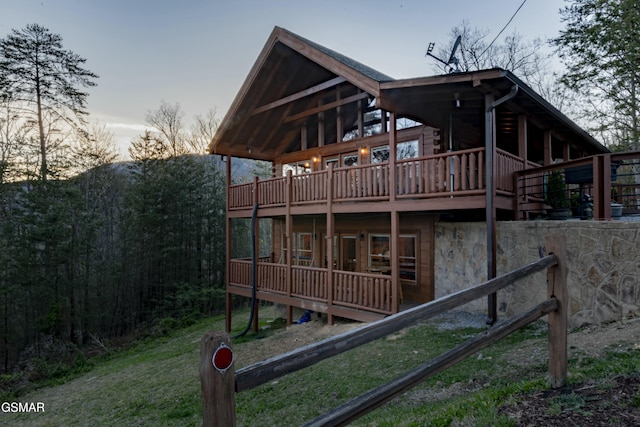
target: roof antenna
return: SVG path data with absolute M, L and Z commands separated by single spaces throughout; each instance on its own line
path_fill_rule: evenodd
M 444 60 L 432 54 L 432 52 L 435 46 L 434 42 L 429 43 L 428 49 L 425 56 L 431 56 L 445 65 L 445 69 L 448 70 L 448 73 L 458 73 L 461 71 L 459 65 L 459 60 L 455 55 L 458 48 L 461 42 L 461 35 L 458 35 L 453 47 L 450 55 L 448 61 L 444 61 Z

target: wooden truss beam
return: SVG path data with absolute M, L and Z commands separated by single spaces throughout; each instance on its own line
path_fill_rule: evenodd
M 280 99 L 254 109 L 251 115 L 255 115 L 278 107 L 316 93 L 335 86 L 346 81 L 343 77 L 337 77 L 301 91 Z

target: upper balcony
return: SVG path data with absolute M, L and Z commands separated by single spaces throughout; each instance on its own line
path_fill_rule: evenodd
M 233 217 L 249 216 L 255 203 L 262 209 L 268 209 L 273 216 L 284 213 L 283 209 L 290 208 L 297 213 L 327 212 L 328 205 L 333 212 L 381 211 L 390 210 L 390 204 L 395 203 L 395 210 L 418 211 L 482 208 L 485 204 L 486 182 L 485 174 L 486 158 L 484 147 L 395 161 L 393 166 L 387 162 L 339 168 L 334 168 L 330 164 L 325 170 L 299 175 L 294 175 L 254 181 L 255 182 L 230 186 L 228 193 L 228 214 Z M 524 169 L 524 160 L 502 150 L 497 150 L 495 166 L 496 192 L 499 197 L 513 198 L 515 194 L 513 176 L 514 172 Z

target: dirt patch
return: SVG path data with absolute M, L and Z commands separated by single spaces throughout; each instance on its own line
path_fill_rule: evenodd
M 362 323 L 347 321 L 338 321 L 330 326 L 326 323 L 326 319 L 318 318 L 312 314 L 312 320 L 306 323 L 300 324 L 294 324 L 286 328 L 277 330 L 272 334 L 267 334 L 266 338 L 251 341 L 250 346 L 251 352 L 242 351 L 241 345 L 237 352 L 237 362 L 239 367 L 246 366 L 271 357 L 291 351 L 309 344 L 317 342 L 329 337 L 341 334 L 362 325 Z
M 633 376 L 620 376 L 599 384 L 584 383 L 542 392 L 527 396 L 525 400 L 517 404 L 505 405 L 498 411 L 515 421 L 518 426 L 640 426 L 640 397 L 638 393 L 640 386 L 640 378 L 637 374 Z
M 640 426 L 640 371 L 633 375 L 619 376 L 598 382 L 592 381 L 571 383 L 567 386 L 517 398 L 518 403 L 502 405 L 499 412 L 514 420 L 518 426 Z M 602 357 L 606 351 L 640 351 L 640 317 L 598 326 L 591 326 L 569 333 L 568 340 L 570 358 Z M 523 366 L 542 357 L 548 357 L 543 346 L 529 343 L 511 352 L 509 356 L 514 362 Z

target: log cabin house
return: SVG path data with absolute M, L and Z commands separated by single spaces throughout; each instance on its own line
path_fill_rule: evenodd
M 354 60 L 276 26 L 210 143 L 210 153 L 227 157 L 227 330 L 231 330 L 231 295 L 251 297 L 254 282 L 257 299 L 286 305 L 290 324 L 293 306 L 327 314 L 330 325 L 335 316 L 369 322 L 400 311 L 403 303 L 422 303 L 434 299 L 434 225 L 439 221 L 485 221 L 527 219 L 528 213 L 516 199 L 514 172 L 531 167 L 608 152 L 608 150 L 509 71 L 498 69 L 396 80 Z M 271 254 L 254 254 L 255 259 L 232 259 L 231 231 L 235 220 L 253 218 L 270 219 L 272 243 Z M 231 182 L 232 156 L 272 162 L 272 178 L 236 185 Z M 527 205 L 543 204 L 543 199 L 527 198 Z

